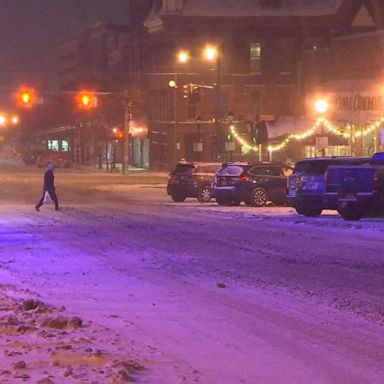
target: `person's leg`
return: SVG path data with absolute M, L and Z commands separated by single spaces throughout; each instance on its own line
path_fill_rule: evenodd
M 45 192 L 44 190 L 42 196 L 40 200 L 35 207 L 36 211 L 39 211 L 39 208 L 44 204 L 44 200 Z
M 57 196 L 54 190 L 50 190 L 52 191 L 49 191 L 49 194 L 51 198 L 55 205 L 55 210 L 58 210 L 59 208 L 59 204 Z

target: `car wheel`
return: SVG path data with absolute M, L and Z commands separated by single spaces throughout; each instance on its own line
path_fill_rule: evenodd
M 364 215 L 364 210 L 359 206 L 355 204 L 348 204 L 348 203 L 344 206 L 339 208 L 338 211 L 344 220 L 352 221 L 356 220 L 360 220 Z
M 306 208 L 301 210 L 302 214 L 307 217 L 316 217 L 321 215 L 322 211 L 322 209 L 320 208 Z
M 181 202 L 185 201 L 186 197 L 183 195 L 175 193 L 174 193 L 170 195 L 172 196 L 171 197 L 174 202 Z
M 210 187 L 206 185 L 202 186 L 201 186 L 198 191 L 198 195 L 197 197 L 199 202 L 204 203 L 206 203 L 210 201 L 212 197 L 212 192 Z
M 261 207 L 266 205 L 269 199 L 268 198 L 267 192 L 262 188 L 257 188 L 252 191 L 250 202 L 252 206 Z

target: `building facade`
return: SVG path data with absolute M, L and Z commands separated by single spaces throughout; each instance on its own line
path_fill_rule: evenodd
M 327 44 L 332 37 L 331 32 L 337 25 L 336 15 L 343 1 L 296 1 L 294 5 L 286 1 L 204 1 L 173 0 L 169 1 L 154 1 L 140 34 L 140 59 L 136 67 L 143 75 L 139 86 L 145 90 L 146 108 L 151 144 L 151 165 L 161 168 L 170 167 L 177 159 L 184 158 L 192 160 L 210 160 L 247 159 L 256 156 L 238 143 L 228 145 L 228 125 L 234 123 L 245 140 L 250 140 L 254 123 L 260 120 L 275 122 L 296 121 L 304 118 L 306 113 L 305 102 L 304 65 L 306 47 L 318 44 Z M 202 60 L 202 51 L 208 44 L 217 49 L 217 57 L 210 62 Z M 177 63 L 177 53 L 181 50 L 189 53 L 189 63 Z M 263 153 L 262 159 L 268 158 L 265 147 Z M 168 87 L 172 79 L 176 86 Z M 271 131 L 275 124 L 270 124 Z M 135 56 L 133 46 L 131 52 Z M 192 92 L 188 87 L 192 84 Z
M 371 0 L 369 1 L 351 1 L 348 6 L 342 7 L 338 15 L 338 26 L 332 32 L 332 37 L 326 45 L 307 51 L 305 63 L 306 72 L 305 77 L 307 100 L 319 95 L 329 100 L 329 118 L 341 131 L 348 140 L 343 150 L 345 154 L 362 155 L 370 155 L 376 151 L 383 150 L 384 137 L 381 120 L 384 115 L 384 86 L 383 81 L 384 69 L 383 65 L 384 59 L 384 5 L 382 1 Z M 336 154 L 329 147 L 328 154 Z
M 383 35 L 383 4 L 378 0 L 254 0 L 131 0 L 131 18 L 129 27 L 105 26 L 97 25 L 90 28 L 86 37 L 78 41 L 65 43 L 62 47 L 62 88 L 69 90 L 83 86 L 123 96 L 130 104 L 129 136 L 131 165 L 168 170 L 180 159 L 207 161 L 270 159 L 273 153 L 267 149 L 272 145 L 276 149 L 292 133 L 298 134 L 312 128 L 317 117 L 313 109 L 313 101 L 319 97 L 327 99 L 330 107 L 326 116 L 339 128 L 328 133 L 327 126 L 319 124 L 313 134 L 304 141 L 293 140 L 274 153 L 272 158 L 297 160 L 306 155 L 318 155 L 317 137 L 327 136 L 326 145 L 321 152 L 328 154 L 361 153 L 380 148 L 380 129 L 370 127 L 381 117 L 382 99 L 380 90 Z M 102 95 L 100 101 L 107 106 L 104 111 L 100 108 L 99 117 L 108 127 L 117 126 L 122 130 L 124 111 L 118 97 L 109 103 Z M 266 120 L 270 142 L 259 147 L 256 124 Z M 203 50 L 209 46 L 214 51 L 209 60 L 203 59 Z M 188 58 L 181 62 L 179 52 L 184 53 Z M 371 140 L 369 135 L 374 129 L 376 137 Z M 371 143 L 360 143 L 360 137 Z M 231 128 L 235 128 L 237 141 Z

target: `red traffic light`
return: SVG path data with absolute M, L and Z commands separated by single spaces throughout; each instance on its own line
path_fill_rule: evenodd
M 17 99 L 18 105 L 25 107 L 31 107 L 35 102 L 36 98 L 35 93 L 33 89 L 21 89 L 17 94 Z
M 124 132 L 117 128 L 114 128 L 113 131 L 113 133 L 115 140 L 122 140 L 124 137 Z
M 97 106 L 97 97 L 94 93 L 90 92 L 80 92 L 77 96 L 78 105 L 83 108 L 96 108 Z

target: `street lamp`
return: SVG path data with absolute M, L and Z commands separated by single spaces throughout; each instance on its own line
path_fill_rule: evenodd
M 321 130 L 321 134 L 322 136 L 318 137 L 316 137 L 316 147 L 320 152 L 322 156 L 325 156 L 325 151 L 328 146 L 328 138 L 327 136 L 323 136 L 324 134 L 323 130 L 323 124 L 324 116 L 328 110 L 328 102 L 324 99 L 318 99 L 320 100 L 316 100 L 314 104 L 315 110 L 320 116 Z
M 216 77 L 215 108 L 215 119 L 216 149 L 216 153 L 218 157 L 221 148 L 220 141 L 221 136 L 220 127 L 220 119 L 222 118 L 221 101 L 221 62 L 220 51 L 216 46 L 208 45 L 203 49 L 203 57 L 208 61 L 216 63 L 216 73 L 217 79 Z
M 178 71 L 177 64 L 183 65 L 187 64 L 190 60 L 190 55 L 188 51 L 184 50 L 179 50 L 176 55 L 173 73 L 173 78 L 168 82 L 168 86 L 173 90 L 173 117 L 174 119 L 172 136 L 170 142 L 171 151 L 170 155 L 171 167 L 173 167 L 177 160 L 177 153 L 179 149 L 178 138 L 178 115 L 177 111 L 178 107 L 177 100 L 178 94 L 177 90 L 179 85 L 179 79 L 178 75 L 180 74 Z
M 190 58 L 189 52 L 187 51 L 182 50 L 177 53 L 177 62 L 183 64 L 189 62 Z
M 328 103 L 327 101 L 323 99 L 318 99 L 320 100 L 316 100 L 314 104 L 316 112 L 322 115 L 323 115 L 327 112 L 328 108 Z

